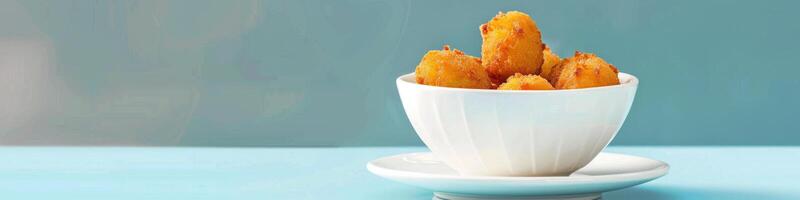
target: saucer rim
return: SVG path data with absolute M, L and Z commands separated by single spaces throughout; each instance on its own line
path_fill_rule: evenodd
M 378 158 L 368 162 L 366 168 L 372 173 L 376 175 L 391 178 L 439 179 L 445 179 L 455 181 L 494 181 L 517 182 L 556 182 L 589 183 L 603 181 L 636 181 L 653 180 L 664 176 L 668 174 L 670 166 L 667 162 L 640 156 L 630 155 L 619 153 L 601 152 L 596 156 L 614 156 L 633 157 L 637 159 L 642 159 L 656 161 L 660 165 L 654 168 L 641 171 L 602 175 L 566 176 L 475 176 L 469 175 L 465 176 L 437 174 L 393 169 L 377 166 L 375 162 L 386 159 L 416 154 L 433 154 L 430 152 L 412 152 L 392 155 Z

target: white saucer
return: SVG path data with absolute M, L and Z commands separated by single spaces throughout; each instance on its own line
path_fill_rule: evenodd
M 573 200 L 592 199 L 599 199 L 602 192 L 617 190 L 641 184 L 658 178 L 666 174 L 669 169 L 669 165 L 661 161 L 635 156 L 611 153 L 601 153 L 586 166 L 569 176 L 539 177 L 506 177 L 484 176 L 462 176 L 437 159 L 429 152 L 419 152 L 385 157 L 371 161 L 366 165 L 369 171 L 379 176 L 403 183 L 429 189 L 435 191 L 433 200 L 444 199 L 451 200 L 506 199 L 569 199 Z

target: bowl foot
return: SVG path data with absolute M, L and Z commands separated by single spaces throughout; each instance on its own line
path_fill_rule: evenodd
M 601 193 L 582 194 L 570 195 L 561 195 L 539 196 L 501 196 L 483 195 L 461 194 L 448 193 L 438 192 L 434 192 L 433 200 L 491 200 L 489 199 L 496 200 L 597 200 L 601 199 Z

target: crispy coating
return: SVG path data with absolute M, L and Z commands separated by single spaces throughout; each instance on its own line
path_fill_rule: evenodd
M 505 13 L 501 12 L 488 22 L 480 26 L 481 35 L 483 40 L 481 54 L 484 66 L 495 83 L 504 81 L 510 76 L 516 73 L 527 74 L 538 74 L 540 68 L 544 60 L 542 52 L 544 48 L 541 38 L 541 34 L 535 22 L 531 17 L 524 13 L 516 11 L 512 11 Z
M 620 84 L 617 74 L 618 74 L 617 68 L 593 54 L 576 51 L 574 56 L 566 59 L 553 68 L 551 83 L 558 89 L 570 89 L 596 87 Z
M 544 61 L 541 68 L 539 75 L 540 76 L 546 79 L 550 80 L 552 79 L 551 74 L 552 72 L 552 68 L 560 62 L 561 62 L 561 58 L 556 54 L 552 52 L 550 48 L 546 45 L 545 44 L 545 48 L 543 51 Z
M 466 55 L 461 51 L 456 49 L 451 50 L 446 44 L 442 50 L 431 50 L 424 56 L 416 68 L 415 74 L 417 83 L 428 85 L 437 86 L 461 88 L 467 88 L 488 89 L 493 88 L 492 83 L 485 69 L 482 67 L 480 59 L 472 56 Z
M 501 85 L 496 89 L 501 90 L 553 90 L 554 88 L 546 79 L 541 77 L 537 75 L 524 75 L 517 73 L 514 75 L 509 77 L 506 82 Z

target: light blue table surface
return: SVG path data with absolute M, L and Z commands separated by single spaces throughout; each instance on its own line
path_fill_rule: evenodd
M 401 153 L 425 151 L 425 147 L 296 148 L 167 148 L 145 147 L 1 147 L 0 154 L 0 199 L 431 199 L 432 191 L 392 182 L 370 174 L 365 168 L 365 163 L 376 158 Z M 604 151 L 644 156 L 661 160 L 671 164 L 671 172 L 666 176 L 644 185 L 604 194 L 605 199 L 800 199 L 800 147 L 610 147 Z

